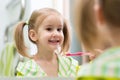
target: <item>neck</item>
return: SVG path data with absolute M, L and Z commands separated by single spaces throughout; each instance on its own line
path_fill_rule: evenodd
M 56 58 L 56 56 L 55 52 L 45 51 L 39 50 L 41 51 L 38 51 L 36 55 L 35 54 L 34 59 L 39 60 L 43 60 L 50 61 Z
M 120 36 L 116 37 L 118 36 L 115 37 L 114 35 L 113 39 L 113 43 L 112 41 L 113 45 L 114 46 L 120 46 Z
M 119 36 L 120 32 L 120 29 L 118 28 L 114 28 L 116 29 L 111 29 L 110 33 L 111 35 L 112 40 L 111 38 L 113 45 L 114 46 L 120 46 L 120 34 Z

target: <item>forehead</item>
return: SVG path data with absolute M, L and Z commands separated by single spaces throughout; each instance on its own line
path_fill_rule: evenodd
M 50 15 L 49 15 L 46 17 L 42 23 L 55 23 L 53 24 L 57 23 L 61 23 L 62 25 L 63 21 L 64 21 L 62 16 L 57 14 L 52 14 Z

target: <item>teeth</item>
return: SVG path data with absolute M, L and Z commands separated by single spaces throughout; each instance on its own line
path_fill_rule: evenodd
M 49 41 L 55 42 L 59 42 L 59 40 L 51 40 Z

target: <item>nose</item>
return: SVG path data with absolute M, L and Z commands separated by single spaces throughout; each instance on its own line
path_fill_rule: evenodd
M 53 37 L 58 36 L 59 36 L 59 32 L 56 30 L 54 30 L 52 34 L 52 36 L 55 36 Z

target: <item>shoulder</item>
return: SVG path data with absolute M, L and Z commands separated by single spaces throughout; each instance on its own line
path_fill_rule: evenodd
M 111 76 L 115 77 L 115 75 L 119 75 L 117 73 L 117 71 L 120 71 L 119 66 L 118 66 L 120 61 L 120 57 L 119 52 L 120 54 L 120 48 L 111 48 L 109 49 L 104 52 L 93 61 L 91 61 L 93 62 L 87 65 L 82 66 L 79 71 L 78 74 L 79 76 L 88 75 L 103 76 Z
M 35 64 L 34 60 L 30 59 L 28 61 L 24 62 L 20 62 L 17 67 L 17 72 L 21 73 L 23 76 L 35 74 L 33 73 L 37 73 L 37 69 L 38 67 L 36 63 Z
M 71 57 L 62 56 L 58 56 L 59 66 L 59 70 L 61 74 L 62 72 L 62 76 L 64 73 L 64 76 L 70 76 L 75 77 L 77 73 L 78 61 L 74 59 Z
M 120 49 L 120 47 L 114 47 L 110 48 L 106 50 L 99 56 L 98 57 L 97 59 L 96 57 L 96 61 L 101 61 L 101 59 L 105 59 L 103 60 L 109 59 L 113 59 L 115 57 L 119 57 Z
M 89 74 L 91 69 L 89 68 L 91 68 L 91 64 L 89 63 L 81 65 L 79 71 L 78 69 L 78 74 L 76 75 L 80 76 L 83 76 Z

